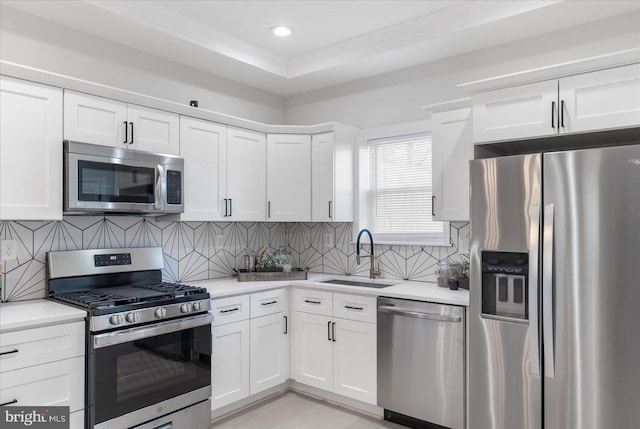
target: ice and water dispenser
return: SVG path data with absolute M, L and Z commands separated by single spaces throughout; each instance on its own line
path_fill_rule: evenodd
M 528 253 L 488 251 L 482 251 L 482 311 L 483 315 L 522 320 L 528 320 Z

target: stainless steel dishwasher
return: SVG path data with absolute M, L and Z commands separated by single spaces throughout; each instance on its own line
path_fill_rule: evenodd
M 378 396 L 378 406 L 383 407 L 385 419 L 417 428 L 431 428 L 439 426 L 454 429 L 464 429 L 465 402 L 464 387 L 465 312 L 463 307 L 383 297 L 379 297 L 377 318 Z

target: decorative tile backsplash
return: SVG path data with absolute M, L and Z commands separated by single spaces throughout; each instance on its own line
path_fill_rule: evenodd
M 273 250 L 286 245 L 291 251 L 295 266 L 318 272 L 345 275 L 368 276 L 369 260 L 357 266 L 355 244 L 351 243 L 353 232 L 351 223 L 245 223 L 215 222 L 163 222 L 149 218 L 129 216 L 115 217 L 80 217 L 72 216 L 60 221 L 0 221 L 0 239 L 16 240 L 18 245 L 17 260 L 4 262 L 6 296 L 9 301 L 33 299 L 45 297 L 46 281 L 45 258 L 48 251 L 109 248 L 162 246 L 165 266 L 164 274 L 165 280 L 186 282 L 232 276 L 233 268 L 242 266 L 245 246 L 254 250 L 263 245 Z M 376 245 L 376 256 L 383 277 L 434 282 L 436 263 L 442 259 L 461 261 L 469 256 L 469 223 L 451 222 L 451 247 L 425 246 Z M 324 247 L 327 234 L 335 246 Z M 368 245 L 364 245 L 361 254 L 368 255 Z

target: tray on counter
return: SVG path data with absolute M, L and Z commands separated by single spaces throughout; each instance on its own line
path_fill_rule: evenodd
M 243 269 L 239 269 L 235 271 L 238 273 L 238 282 L 259 281 L 271 281 L 294 280 L 307 280 L 307 271 L 302 269 L 293 269 L 289 272 L 279 271 L 253 271 L 249 272 Z

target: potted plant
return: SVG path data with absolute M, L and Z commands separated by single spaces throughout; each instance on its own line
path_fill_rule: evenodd
M 457 262 L 452 264 L 451 273 L 451 280 L 457 281 L 460 288 L 464 289 L 469 290 L 469 271 L 470 265 L 469 260 L 464 260 L 461 262 Z

